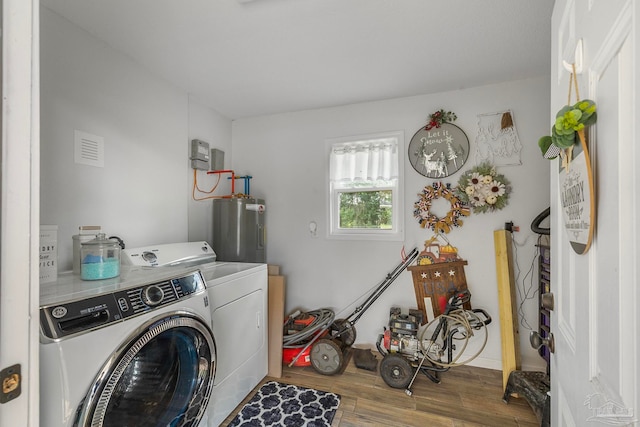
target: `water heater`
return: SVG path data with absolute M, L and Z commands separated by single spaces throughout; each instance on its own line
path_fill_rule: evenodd
M 213 200 L 213 227 L 212 246 L 217 256 L 217 261 L 266 263 L 266 246 L 265 207 L 264 200 L 252 198 L 227 198 Z

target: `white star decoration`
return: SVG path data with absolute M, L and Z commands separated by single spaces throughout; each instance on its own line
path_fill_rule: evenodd
M 450 276 L 454 276 L 455 275 L 455 271 L 453 270 L 449 270 L 449 272 L 448 272 Z
M 424 271 L 422 274 L 421 272 L 421 277 L 424 279 L 428 278 L 427 277 L 427 275 Z
M 436 271 L 435 273 L 435 277 L 439 277 L 441 276 L 441 272 L 440 271 Z

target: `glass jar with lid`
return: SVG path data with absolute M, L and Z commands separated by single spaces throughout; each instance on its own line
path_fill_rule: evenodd
M 120 273 L 120 254 L 121 248 L 118 242 L 107 238 L 104 233 L 98 233 L 95 239 L 81 243 L 81 278 L 84 280 L 99 280 L 117 277 Z

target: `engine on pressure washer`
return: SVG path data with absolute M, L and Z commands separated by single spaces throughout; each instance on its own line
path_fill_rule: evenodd
M 409 309 L 409 314 L 402 314 L 400 307 L 391 307 L 390 314 L 389 324 L 382 337 L 382 345 L 389 353 L 399 353 L 411 360 L 417 360 L 422 355 L 421 350 L 428 347 L 427 343 L 420 344 L 418 337 L 418 330 L 423 321 L 423 315 L 421 310 Z

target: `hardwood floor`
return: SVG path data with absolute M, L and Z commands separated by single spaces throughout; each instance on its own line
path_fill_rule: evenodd
M 330 376 L 319 375 L 312 367 L 284 367 L 282 378 L 265 378 L 256 390 L 265 382 L 272 380 L 336 393 L 341 396 L 341 402 L 333 422 L 332 427 L 373 426 L 467 427 L 476 426 L 520 426 L 533 427 L 539 425 L 531 408 L 524 398 L 512 398 L 507 405 L 502 400 L 502 372 L 498 371 L 468 366 L 455 367 L 441 374 L 441 384 L 436 384 L 420 373 L 414 384 L 412 396 L 407 396 L 403 390 L 388 387 L 378 373 L 357 368 L 351 359 L 342 374 Z M 244 403 L 243 401 L 221 426 L 227 426 Z M 375 354 L 379 361 L 382 356 Z M 252 397 L 253 391 L 245 401 Z

